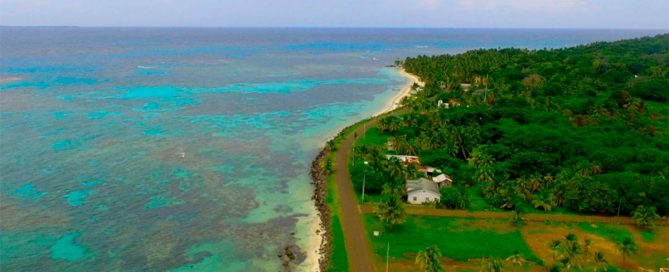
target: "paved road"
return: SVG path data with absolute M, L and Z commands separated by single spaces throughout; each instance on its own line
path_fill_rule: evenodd
M 614 223 L 628 225 L 635 225 L 635 220 L 631 217 L 594 216 L 588 215 L 549 214 L 532 213 L 523 215 L 528 221 L 543 222 L 547 220 L 558 222 L 573 222 L 608 223 Z M 450 217 L 472 218 L 491 219 L 509 219 L 512 212 L 499 212 L 473 211 L 459 210 L 439 209 L 416 206 L 405 206 L 406 214 L 417 215 L 439 216 Z M 363 204 L 360 208 L 363 213 L 372 213 L 376 211 L 377 205 L 373 204 Z M 669 224 L 666 220 L 662 220 L 655 223 L 664 226 Z
M 343 141 L 336 152 L 335 169 L 335 177 L 337 184 L 340 198 L 342 214 L 342 224 L 349 263 L 349 271 L 356 272 L 370 272 L 375 271 L 375 269 L 362 218 L 357 202 L 350 178 L 347 160 L 348 155 L 352 148 L 355 139 L 354 134 L 363 135 L 363 126 L 357 129 L 346 138 Z M 376 119 L 367 123 L 367 128 L 376 124 Z

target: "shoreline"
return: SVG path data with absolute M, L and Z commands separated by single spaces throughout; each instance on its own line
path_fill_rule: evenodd
M 312 197 L 317 210 L 319 220 L 318 226 L 314 232 L 320 237 L 320 245 L 317 251 L 318 255 L 316 254 L 319 271 L 326 271 L 330 265 L 331 249 L 330 245 L 332 238 L 331 221 L 331 213 L 330 208 L 327 202 L 328 193 L 327 180 L 328 175 L 324 171 L 321 166 L 329 153 L 331 151 L 328 144 L 344 134 L 349 129 L 359 123 L 365 121 L 364 119 L 355 122 L 339 131 L 331 140 L 325 143 L 324 147 L 322 148 L 312 162 L 309 173 L 314 190 Z M 408 81 L 388 102 L 385 107 L 376 112 L 372 117 L 373 118 L 394 110 L 400 107 L 402 99 L 411 95 L 414 83 L 424 88 L 425 84 L 418 76 L 408 73 L 402 68 L 397 68 L 398 72 L 401 76 L 405 77 Z M 309 251 L 313 252 L 310 248 Z
M 327 176 L 321 166 L 330 149 L 325 145 L 312 162 L 309 174 L 311 178 L 311 182 L 314 187 L 314 191 L 312 197 L 317 210 L 317 215 L 320 219 L 318 228 L 315 232 L 316 236 L 320 236 L 320 243 L 317 256 L 318 271 L 326 271 L 330 264 L 330 253 L 331 249 L 329 245 L 332 239 L 330 226 L 331 212 L 326 200 L 327 198 Z
M 418 76 L 408 73 L 405 69 L 401 68 L 396 68 L 399 74 L 408 80 L 408 81 L 392 98 L 386 105 L 385 107 L 375 113 L 373 117 L 379 116 L 380 115 L 394 110 L 400 107 L 403 99 L 411 95 L 413 85 L 416 84 L 421 87 L 425 86 L 424 82 L 420 80 Z

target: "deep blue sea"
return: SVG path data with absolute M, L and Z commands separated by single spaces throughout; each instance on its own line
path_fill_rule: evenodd
M 230 29 L 186 28 L 0 28 L 0 271 L 280 271 L 279 249 L 295 242 L 307 257 L 297 270 L 308 270 L 314 265 L 318 238 L 312 227 L 317 221 L 308 174 L 310 163 L 324 142 L 348 124 L 378 112 L 406 81 L 395 69 L 384 67 L 399 59 L 420 54 L 454 53 L 476 48 L 519 47 L 531 48 L 562 47 L 592 42 L 643 36 L 656 32 L 636 30 L 500 30 L 418 29 Z

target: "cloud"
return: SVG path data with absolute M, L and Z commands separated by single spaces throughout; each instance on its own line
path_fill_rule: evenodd
M 492 10 L 501 9 L 525 11 L 561 12 L 579 10 L 585 8 L 588 4 L 588 0 L 457 0 L 458 5 L 463 8 L 477 10 L 475 9 Z

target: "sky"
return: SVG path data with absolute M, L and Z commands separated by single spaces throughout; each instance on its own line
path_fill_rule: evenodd
M 669 0 L 0 0 L 0 25 L 23 26 L 161 26 L 206 27 L 433 27 L 456 28 L 546 28 L 669 29 Z

